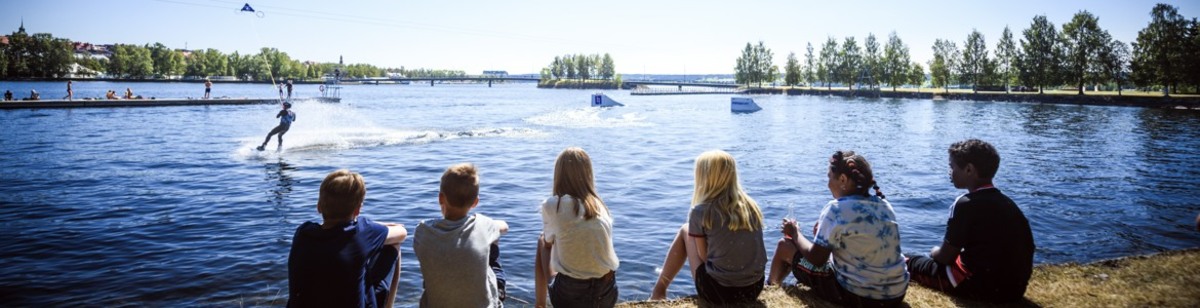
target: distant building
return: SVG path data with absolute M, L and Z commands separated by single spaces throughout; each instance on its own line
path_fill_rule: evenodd
M 487 77 L 508 77 L 508 75 L 507 71 L 501 70 L 486 70 L 482 72 L 482 76 Z

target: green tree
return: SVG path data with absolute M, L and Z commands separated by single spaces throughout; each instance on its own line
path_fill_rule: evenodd
M 977 87 L 980 81 L 985 65 L 988 61 L 985 41 L 983 35 L 978 31 L 973 29 L 964 43 L 964 48 L 961 55 L 962 57 L 959 76 L 961 82 L 971 84 L 973 92 L 977 94 Z
M 1128 64 L 1130 61 L 1130 52 L 1128 46 L 1121 41 L 1109 38 L 1108 40 L 1109 44 L 1100 50 L 1099 57 L 1103 68 L 1104 78 L 1113 82 L 1118 92 L 1118 96 L 1122 96 L 1122 88 L 1124 77 L 1128 72 Z
M 894 93 L 898 86 L 908 83 L 911 69 L 909 49 L 898 36 L 894 31 L 889 34 L 889 38 L 884 48 L 884 53 L 882 63 L 882 80 L 892 86 Z
M 751 60 L 753 56 L 753 45 L 748 42 L 745 46 L 740 57 L 736 59 L 735 66 L 735 82 L 738 84 L 744 84 L 749 86 L 751 75 L 752 65 Z
M 560 79 L 565 76 L 565 69 L 561 57 L 555 56 L 551 66 L 551 74 L 554 79 Z
M 778 67 L 774 65 L 773 61 L 774 57 L 773 53 L 770 49 L 766 48 L 763 41 L 759 41 L 759 42 L 755 49 L 755 56 L 754 60 L 755 66 L 755 71 L 760 88 L 763 82 L 772 82 L 778 79 Z
M 788 56 L 787 61 L 785 65 L 785 84 L 788 86 L 794 86 L 799 83 L 802 78 L 800 66 L 799 62 L 796 57 L 794 52 L 790 52 Z
M 574 62 L 574 57 L 571 55 L 565 55 L 563 59 L 563 63 L 566 70 L 566 79 L 575 79 L 577 75 L 576 66 Z
M 205 62 L 207 63 L 205 73 L 206 76 L 221 76 L 229 74 L 228 65 L 228 59 L 223 53 L 216 49 L 209 48 L 204 51 Z
M 1058 81 L 1062 50 L 1058 44 L 1059 39 L 1054 26 L 1043 14 L 1034 17 L 1030 27 L 1023 31 L 1023 38 L 1021 42 L 1023 52 L 1019 64 L 1020 80 L 1025 84 L 1039 87 L 1039 94 L 1043 94 L 1045 87 L 1054 84 Z
M 839 53 L 840 62 L 837 71 L 838 80 L 844 82 L 847 86 L 849 90 L 853 90 L 853 86 L 862 76 L 861 72 L 863 60 L 862 51 L 858 46 L 855 38 L 851 36 L 846 38 L 842 45 L 842 49 Z
M 1131 66 L 1133 73 L 1133 81 L 1140 86 L 1145 86 L 1153 84 L 1164 86 L 1164 95 L 1168 97 L 1173 90 L 1177 93 L 1177 85 L 1186 75 L 1178 68 L 1186 64 L 1186 56 L 1189 45 L 1186 39 L 1186 20 L 1179 14 L 1176 7 L 1165 4 L 1157 4 L 1151 11 L 1152 20 L 1147 27 L 1139 31 L 1137 38 L 1133 45 L 1133 57 Z
M 920 64 L 916 62 L 911 62 L 911 69 L 908 76 L 909 80 L 908 82 L 916 87 L 918 93 L 921 86 L 924 82 L 926 78 L 925 72 L 924 68 Z
M 1018 57 L 1018 52 L 1011 31 L 1007 25 L 1003 31 L 1001 38 L 997 44 L 995 51 L 994 50 L 997 76 L 1003 83 L 1006 93 L 1009 93 L 1010 89 L 1009 85 L 1016 75 L 1015 65 Z
M 867 83 L 870 89 L 876 89 L 882 78 L 883 70 L 882 66 L 883 66 L 880 54 L 879 45 L 876 38 L 873 33 L 869 33 L 868 37 L 864 40 L 863 57 L 863 70 L 868 78 Z
M 934 57 L 930 60 L 929 67 L 931 79 L 931 86 L 935 88 L 940 87 L 944 88 L 948 94 L 948 86 L 952 81 L 952 72 L 956 66 L 955 62 L 958 57 L 958 50 L 954 42 L 948 40 L 936 39 L 933 48 Z
M 1063 25 L 1061 34 L 1063 47 L 1065 51 L 1063 77 L 1074 84 L 1078 91 L 1078 95 L 1084 95 L 1084 83 L 1097 83 L 1103 78 L 1103 61 L 1096 61 L 1101 49 L 1109 45 L 1107 32 L 1101 29 L 1098 24 L 1098 18 L 1084 10 L 1075 14 L 1071 21 Z
M 575 57 L 577 60 L 575 64 L 577 65 L 576 71 L 578 75 L 580 80 L 586 80 L 591 78 L 591 69 L 590 71 L 591 64 L 591 60 L 588 56 L 580 54 Z
M 817 72 L 822 82 L 827 88 L 827 90 L 831 90 L 832 82 L 835 78 L 836 73 L 841 61 L 839 58 L 839 48 L 836 39 L 832 37 L 828 37 L 827 41 L 822 46 L 820 54 L 820 61 Z
M 805 59 L 803 71 L 803 80 L 810 89 L 816 80 L 815 64 L 814 62 L 813 47 L 810 41 L 806 47 Z
M 196 50 L 191 52 L 186 58 L 187 65 L 186 66 L 184 75 L 188 77 L 206 77 L 207 65 L 207 58 L 204 54 L 204 50 Z M 110 70 L 110 74 L 117 74 L 115 73 Z M 110 59 L 115 62 L 117 58 Z M 110 67 L 114 67 L 112 64 Z
M 612 79 L 615 75 L 615 67 L 613 59 L 608 53 L 604 53 L 601 63 L 600 77 L 607 80 Z
M 8 65 L 8 57 L 7 46 L 0 46 L 0 77 L 4 78 L 8 77 L 7 73 Z

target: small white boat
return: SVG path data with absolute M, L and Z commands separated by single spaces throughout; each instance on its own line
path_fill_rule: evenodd
M 762 108 L 754 102 L 752 98 L 746 97 L 731 97 L 731 112 L 744 112 L 746 113 L 760 111 Z
M 624 106 L 624 105 L 613 100 L 605 94 L 601 93 L 596 93 L 591 96 L 591 107 L 615 107 Z

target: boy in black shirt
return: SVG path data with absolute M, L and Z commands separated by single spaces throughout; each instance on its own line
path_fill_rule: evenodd
M 991 184 L 1001 159 L 993 146 L 977 138 L 953 143 L 949 148 L 950 178 L 956 188 L 967 189 L 968 193 L 959 197 L 951 207 L 943 243 L 931 250 L 930 256 L 910 256 L 907 263 L 912 281 L 928 287 L 952 294 L 992 302 L 1010 302 L 1023 298 L 1032 271 L 1033 255 L 1035 247 L 1028 221 L 1016 204 Z

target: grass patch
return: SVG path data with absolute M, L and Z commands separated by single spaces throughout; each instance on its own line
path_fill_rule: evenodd
M 997 305 L 955 298 L 915 284 L 910 285 L 903 304 L 912 307 L 1000 307 L 1017 306 L 1038 307 L 1042 306 L 1059 307 L 1123 307 L 1134 306 L 1157 307 L 1200 307 L 1200 249 L 1190 249 L 1145 256 L 1128 257 L 1085 264 L 1040 265 L 1035 267 L 1024 300 L 1014 304 Z M 788 285 L 783 287 L 771 286 L 764 290 L 757 303 L 737 307 L 840 307 L 822 300 L 803 286 Z M 621 302 L 618 307 L 666 308 L 675 307 L 718 307 L 698 300 L 694 296 L 664 301 Z

